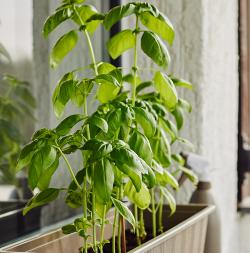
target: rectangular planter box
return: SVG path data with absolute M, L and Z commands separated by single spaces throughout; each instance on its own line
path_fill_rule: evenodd
M 173 216 L 169 217 L 169 211 L 167 207 L 164 208 L 164 212 L 166 219 L 164 219 L 164 225 L 170 229 L 155 238 L 128 252 L 131 253 L 188 253 L 203 253 L 205 242 L 208 217 L 210 213 L 212 213 L 215 208 L 214 206 L 198 205 L 181 205 L 177 207 L 177 211 Z M 44 253 L 78 253 L 82 243 L 82 238 L 78 238 L 77 234 L 63 235 L 60 231 L 56 231 L 40 236 L 38 236 L 27 241 L 4 248 L 0 253 L 7 252 L 21 252 Z M 105 235 L 106 239 L 111 238 L 111 225 L 105 229 Z M 146 217 L 145 227 L 151 227 L 151 219 Z M 109 218 L 112 219 L 112 213 Z

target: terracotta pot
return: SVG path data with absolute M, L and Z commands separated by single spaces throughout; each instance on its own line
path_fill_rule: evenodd
M 214 206 L 200 205 L 183 205 L 177 206 L 177 211 L 173 216 L 169 217 L 169 210 L 167 206 L 164 207 L 164 214 L 166 218 L 164 222 L 165 227 L 169 228 L 168 230 L 155 238 L 149 241 L 134 249 L 129 251 L 129 253 L 156 253 L 160 252 L 169 253 L 203 253 L 205 244 L 207 225 L 208 216 L 213 212 L 215 208 Z M 44 235 L 35 237 L 21 243 L 17 243 L 14 245 L 6 247 L 1 252 L 21 252 L 44 253 L 78 253 L 79 249 L 82 245 L 82 239 L 76 234 L 64 235 L 59 231 L 55 231 Z M 111 234 L 112 224 L 106 227 L 105 234 L 105 239 L 111 238 Z M 151 227 L 151 219 L 146 216 L 150 217 L 150 213 L 145 213 L 145 227 Z M 112 221 L 112 212 L 109 217 Z

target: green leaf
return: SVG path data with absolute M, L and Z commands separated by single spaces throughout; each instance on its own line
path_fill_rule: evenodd
M 32 209 L 36 207 L 41 206 L 50 202 L 56 199 L 57 198 L 60 191 L 60 189 L 50 188 L 47 189 L 41 192 L 36 195 L 28 202 L 23 210 L 23 215 L 25 215 Z
M 172 113 L 174 117 L 176 122 L 177 128 L 179 131 L 182 128 L 184 120 L 183 111 L 181 107 L 177 106 L 173 112 L 172 110 Z
M 44 190 L 48 188 L 50 184 L 51 180 L 52 177 L 59 165 L 59 159 L 58 155 L 53 163 L 53 164 L 43 171 L 40 177 L 37 185 L 40 190 Z
M 46 38 L 48 36 L 50 32 L 51 32 L 62 23 L 66 20 L 72 17 L 73 11 L 69 6 L 65 6 L 65 8 L 60 8 L 60 9 L 55 11 L 51 16 L 49 16 L 45 22 L 43 29 L 43 34 Z
M 137 94 L 144 89 L 149 87 L 153 86 L 153 82 L 149 81 L 145 82 L 143 82 L 138 85 L 136 89 L 136 92 Z
M 176 203 L 175 199 L 172 194 L 168 191 L 169 190 L 163 187 L 160 187 L 160 189 L 163 195 L 166 199 L 170 207 L 171 213 L 170 211 L 170 216 L 174 214 L 176 210 Z
M 151 139 L 150 140 L 151 145 L 154 156 L 154 159 L 162 165 L 167 168 L 171 163 L 171 152 L 169 143 L 165 134 L 163 131 L 160 131 L 160 135 L 155 137 Z
M 144 209 L 148 208 L 150 204 L 151 198 L 149 191 L 144 183 L 143 183 L 141 188 L 139 192 L 138 193 L 130 180 L 129 180 L 125 186 L 124 191 L 125 196 L 127 196 L 131 202 L 138 206 L 139 208 L 144 210 Z
M 11 58 L 8 52 L 5 48 L 1 42 L 0 45 L 0 56 L 4 56 L 10 63 L 11 59 Z
M 36 187 L 42 174 L 54 163 L 57 157 L 57 153 L 56 149 L 50 146 L 46 145 L 45 145 L 33 155 L 33 156 L 30 163 L 28 180 L 31 187 L 33 189 Z
M 171 76 L 172 77 L 170 77 L 173 82 L 175 86 L 179 86 L 190 89 L 193 89 L 193 85 L 189 82 L 183 79 L 176 78 Z
M 170 56 L 166 47 L 161 41 L 159 37 L 155 34 L 151 32 L 145 31 L 142 36 L 141 41 L 141 47 L 144 53 L 152 59 L 158 66 L 163 67 L 167 67 L 170 61 Z
M 97 139 L 89 139 L 84 145 L 82 149 L 84 150 L 88 150 L 92 151 L 92 153 L 89 159 L 90 162 L 92 162 L 104 157 L 108 155 L 112 150 L 112 146 L 110 143 L 103 141 L 101 141 Z
M 119 108 L 112 111 L 111 112 L 108 117 L 108 120 L 107 118 L 109 128 L 108 129 L 107 136 L 111 137 L 118 136 L 118 133 L 120 129 L 122 122 L 122 110 L 123 109 Z
M 136 225 L 135 219 L 132 213 L 129 209 L 124 203 L 119 200 L 115 199 L 116 198 L 111 197 L 111 199 L 115 207 L 121 216 L 122 215 L 133 227 L 134 229 Z
M 146 136 L 139 132 L 135 130 L 130 137 L 129 141 L 128 143 L 131 149 L 136 152 L 138 156 L 144 160 L 148 165 L 151 165 L 152 161 L 153 154 L 152 151 L 149 141 Z
M 138 156 L 131 150 L 125 147 L 116 147 L 118 148 L 114 148 L 110 155 L 119 170 L 121 171 L 129 177 L 133 183 L 137 191 L 141 190 L 142 181 L 142 177 L 141 173 L 147 173 L 147 172 L 143 167 Z
M 58 65 L 71 50 L 75 47 L 78 40 L 78 36 L 76 32 L 73 30 L 64 35 L 58 40 L 53 48 L 51 53 L 50 56 L 50 65 L 52 68 L 56 68 Z
M 107 74 L 116 69 L 117 68 L 113 65 L 109 63 L 105 62 L 100 62 L 97 67 L 99 75 L 100 74 Z
M 116 23 L 123 18 L 132 14 L 135 13 L 135 5 L 132 3 L 127 3 L 129 4 L 118 6 L 117 6 L 111 9 L 105 17 L 104 21 L 103 23 L 105 28 L 108 30 Z
M 174 189 L 178 189 L 179 187 L 178 181 L 175 178 L 169 171 L 165 170 L 164 170 L 163 174 L 156 173 L 156 177 L 159 184 L 163 186 L 169 185 L 173 187 Z
M 173 122 L 167 119 L 161 118 L 160 117 L 160 122 L 162 126 L 165 131 L 170 137 L 172 141 L 172 144 L 178 137 L 178 131 L 176 127 Z
M 135 35 L 132 30 L 128 29 L 127 29 L 118 33 L 109 40 L 107 44 L 108 51 L 111 57 L 114 59 L 118 58 L 120 55 L 129 49 L 134 47 L 135 45 L 135 39 L 136 41 Z
M 77 191 L 69 191 L 66 198 L 65 202 L 69 207 L 75 209 L 73 208 L 78 208 L 82 206 L 82 194 L 81 192 L 76 190 Z
M 16 168 L 17 173 L 19 171 L 29 164 L 32 158 L 35 151 L 36 146 L 37 142 L 35 141 L 31 141 L 33 142 L 29 143 L 23 147 L 19 156 Z
M 139 107 L 135 107 L 134 109 L 136 122 L 139 123 L 143 130 L 145 135 L 148 137 L 150 137 L 154 136 L 156 129 L 156 121 L 154 117 L 151 113 L 144 109 Z
M 182 171 L 193 184 L 196 185 L 198 184 L 199 180 L 196 174 L 191 170 L 182 166 L 177 167 Z
M 148 12 L 142 12 L 139 17 L 143 25 L 144 25 L 150 30 L 154 32 L 160 36 L 165 40 L 171 45 L 172 45 L 174 38 L 175 33 L 172 25 L 168 18 L 161 13 L 159 13 L 159 15 L 155 17 L 155 16 Z
M 52 98 L 52 100 L 54 108 L 55 115 L 59 118 L 63 113 L 66 105 L 72 96 L 73 95 L 75 95 L 75 85 L 74 76 L 72 72 L 68 72 L 70 73 L 66 73 L 58 83 L 54 91 Z
M 194 150 L 194 145 L 188 140 L 184 138 L 178 137 L 177 140 L 182 143 L 184 144 L 192 150 Z
M 192 111 L 192 107 L 190 103 L 187 101 L 183 99 L 179 99 L 178 102 L 178 106 L 182 108 L 188 112 L 190 113 Z
M 76 230 L 75 225 L 71 224 L 67 225 L 66 225 L 62 227 L 62 230 L 63 234 L 70 234 L 76 232 Z
M 74 114 L 76 115 L 71 115 L 63 120 L 55 129 L 57 135 L 63 136 L 69 133 L 72 128 L 78 123 L 86 118 L 86 117 L 82 116 L 84 115 L 78 114 Z
M 82 22 L 85 26 L 86 24 L 86 30 L 90 32 L 90 33 L 94 33 L 97 28 L 102 21 L 100 18 L 100 14 L 98 15 L 98 12 L 94 6 L 90 5 L 83 5 L 75 7 L 77 12 L 78 12 L 78 15 L 75 14 L 73 18 L 73 19 L 78 25 L 82 25 Z M 98 16 L 99 17 L 98 19 L 90 18 L 93 16 L 97 14 Z M 81 19 L 80 21 L 79 17 L 80 15 Z
M 113 188 L 114 178 L 114 174 L 113 170 L 112 165 L 109 160 L 104 158 L 95 163 L 94 168 L 94 190 L 97 202 L 101 204 L 105 204 L 109 203 L 111 195 Z
M 170 110 L 174 110 L 178 102 L 178 97 L 177 92 L 174 85 L 172 81 L 168 76 L 164 74 L 159 71 L 157 71 L 154 76 L 154 81 L 156 90 L 160 93 L 160 95 L 164 101 L 166 105 Z
M 99 128 L 104 132 L 107 133 L 108 131 L 108 124 L 105 119 L 99 117 L 95 115 L 91 116 L 88 120 L 87 119 L 85 123 L 91 125 L 93 125 Z

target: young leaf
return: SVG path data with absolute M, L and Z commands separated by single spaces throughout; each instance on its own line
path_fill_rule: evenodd
M 153 86 L 153 82 L 149 81 L 145 82 L 143 82 L 138 85 L 136 89 L 136 92 L 137 94 L 144 89 L 149 87 Z
M 144 109 L 139 107 L 135 107 L 134 109 L 136 122 L 139 123 L 144 131 L 144 133 L 147 137 L 151 137 L 155 134 L 156 128 L 156 121 L 154 117 L 151 113 Z
M 163 174 L 156 173 L 157 182 L 161 185 L 164 186 L 169 185 L 173 187 L 174 189 L 178 189 L 179 187 L 178 182 L 175 178 L 169 171 L 165 170 L 164 170 Z
M 86 25 L 86 30 L 90 32 L 90 33 L 94 33 L 97 28 L 102 21 L 103 20 L 99 18 L 97 19 L 90 18 L 94 15 L 99 13 L 98 12 L 94 6 L 90 5 L 83 5 L 75 7 L 77 12 L 78 12 L 78 15 L 75 14 L 72 19 L 79 25 Z M 99 15 L 98 17 L 100 17 Z
M 175 86 L 179 86 L 190 89 L 193 89 L 193 85 L 189 82 L 183 79 L 176 78 L 171 76 L 172 77 L 170 77 L 173 82 Z
M 168 18 L 161 13 L 159 13 L 159 15 L 155 17 L 155 16 L 148 12 L 142 12 L 139 17 L 143 25 L 144 25 L 149 29 L 154 32 L 160 36 L 165 40 L 171 45 L 172 45 L 174 38 L 174 30 L 172 25 Z
M 99 117 L 95 115 L 91 116 L 88 120 L 87 119 L 85 123 L 91 125 L 93 125 L 99 128 L 104 132 L 107 133 L 108 131 L 108 125 L 105 119 Z
M 43 34 L 46 38 L 48 36 L 50 32 L 51 32 L 58 26 L 66 20 L 70 18 L 71 18 L 72 14 L 73 14 L 73 10 L 68 5 L 63 8 L 61 8 L 54 13 L 50 16 L 49 16 L 45 22 L 43 29 Z
M 127 29 L 118 33 L 108 41 L 107 46 L 110 56 L 114 59 L 115 59 L 121 55 L 122 53 L 135 46 L 135 36 L 132 30 L 128 29 Z
M 116 69 L 117 68 L 113 65 L 109 63 L 105 62 L 100 62 L 97 67 L 99 75 L 100 74 L 107 74 Z
M 159 37 L 155 34 L 151 32 L 145 31 L 141 39 L 141 47 L 144 53 L 152 59 L 158 66 L 163 67 L 167 67 L 170 61 L 170 56 L 166 47 L 161 41 Z
M 160 93 L 160 95 L 163 99 L 167 107 L 171 110 L 173 110 L 176 106 L 178 102 L 178 97 L 177 92 L 174 85 L 172 81 L 168 76 L 164 74 L 159 71 L 157 71 L 154 76 L 154 82 L 156 90 Z
M 160 189 L 163 195 L 166 199 L 169 205 L 170 209 L 171 210 L 170 215 L 173 215 L 175 213 L 176 209 L 176 203 L 175 199 L 172 194 L 168 191 L 169 190 L 163 187 L 160 188 Z
M 146 136 L 139 132 L 135 130 L 130 137 L 130 138 L 128 143 L 131 149 L 137 153 L 139 157 L 143 159 L 148 165 L 151 165 L 153 156 L 151 147 L 149 141 Z
M 72 128 L 78 123 L 86 118 L 86 117 L 82 116 L 84 115 L 78 114 L 74 114 L 76 115 L 72 115 L 66 118 L 55 128 L 56 134 L 63 136 L 69 133 Z
M 58 65 L 64 58 L 76 45 L 78 38 L 78 37 L 77 33 L 73 30 L 64 35 L 58 40 L 53 48 L 51 53 L 50 56 L 50 64 L 52 68 L 56 68 Z
M 114 178 L 114 174 L 113 170 L 112 165 L 108 159 L 104 158 L 95 163 L 94 168 L 94 190 L 97 202 L 102 203 L 100 204 L 105 204 L 109 203 L 111 195 L 113 188 Z
M 190 113 L 192 111 L 192 107 L 190 103 L 187 101 L 183 99 L 179 99 L 178 102 L 179 107 L 183 108 L 185 110 Z
M 111 198 L 111 199 L 115 207 L 118 211 L 120 214 L 121 215 L 133 226 L 134 229 L 136 225 L 135 219 L 132 213 L 129 209 L 124 203 L 119 200 L 112 197 Z
M 41 206 L 50 202 L 56 199 L 57 198 L 60 191 L 60 189 L 50 188 L 47 189 L 39 193 L 32 198 L 27 204 L 23 210 L 23 215 L 25 215 L 32 209 L 36 207 Z
M 105 17 L 104 21 L 103 23 L 105 28 L 108 30 L 116 23 L 123 18 L 132 14 L 135 13 L 135 5 L 132 3 L 128 3 L 128 4 L 120 6 L 117 6 L 111 9 Z
M 173 122 L 164 118 L 160 118 L 160 122 L 162 126 L 166 133 L 170 136 L 172 143 L 178 138 L 178 131 L 176 127 Z
M 139 208 L 144 210 L 144 209 L 148 208 L 150 204 L 151 198 L 149 191 L 144 183 L 143 183 L 141 188 L 139 192 L 136 191 L 131 181 L 129 180 L 125 186 L 124 191 L 125 196 L 127 196 L 130 201 L 139 207 Z

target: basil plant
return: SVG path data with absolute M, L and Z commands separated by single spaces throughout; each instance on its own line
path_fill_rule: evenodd
M 107 223 L 106 214 L 114 206 L 113 235 L 111 245 L 113 253 L 122 251 L 122 243 L 121 236 L 124 231 L 121 220 L 126 219 L 132 226 L 139 245 L 146 237 L 143 214 L 147 208 L 152 212 L 153 236 L 164 231 L 162 223 L 163 215 L 163 203 L 167 201 L 173 214 L 176 208 L 175 200 L 171 192 L 179 187 L 176 177 L 181 170 L 192 180 L 196 182 L 196 177 L 184 167 L 184 161 L 180 155 L 171 152 L 171 145 L 175 143 L 187 143 L 187 141 L 179 136 L 179 130 L 183 124 L 183 112 L 191 110 L 190 103 L 178 97 L 177 87 L 192 88 L 191 83 L 167 74 L 167 68 L 170 62 L 170 58 L 166 43 L 171 46 L 174 39 L 174 29 L 167 17 L 150 3 L 133 2 L 113 8 L 107 13 L 99 13 L 95 7 L 86 3 L 82 0 L 63 0 L 61 4 L 45 22 L 43 29 L 44 37 L 49 36 L 61 23 L 70 22 L 76 26 L 59 38 L 52 49 L 50 56 L 50 66 L 55 69 L 82 38 L 86 43 L 91 61 L 88 66 L 81 66 L 77 69 L 65 74 L 58 82 L 52 98 L 56 116 L 61 118 L 68 103 L 72 102 L 82 110 L 82 114 L 74 114 L 64 118 L 55 129 L 40 129 L 33 136 L 31 142 L 24 147 L 18 160 L 17 171 L 25 167 L 29 168 L 29 184 L 32 189 L 39 189 L 39 193 L 30 200 L 24 209 L 24 215 L 33 208 L 54 201 L 60 192 L 64 193 L 66 203 L 72 208 L 82 208 L 82 217 L 76 219 L 73 223 L 63 227 L 63 232 L 67 234 L 75 232 L 83 239 L 82 252 L 88 252 L 89 247 L 94 252 L 102 252 L 109 242 L 104 237 L 104 230 Z M 122 67 L 117 67 L 107 62 L 97 61 L 92 43 L 92 36 L 100 25 L 109 30 L 114 24 L 129 16 L 135 19 L 135 26 L 122 30 L 107 41 L 106 47 L 110 56 L 115 59 L 128 50 L 132 50 L 134 56 L 130 74 L 123 75 Z M 59 162 L 65 162 L 72 181 L 67 188 L 59 189 L 50 187 L 51 178 L 59 166 Z M 157 69 L 152 70 L 152 80 L 144 80 L 143 71 L 138 64 L 137 59 L 139 49 L 157 65 Z M 82 166 L 77 168 L 69 162 L 70 154 L 80 151 L 82 158 Z M 95 113 L 89 114 L 87 99 L 95 93 L 94 99 L 100 101 Z M 133 213 L 124 202 L 125 197 L 135 206 Z M 130 84 L 131 89 L 125 90 L 125 83 Z M 100 231 L 100 239 L 96 235 L 97 226 Z M 85 69 L 91 70 L 91 75 L 86 75 Z M 156 202 L 156 191 L 160 198 Z M 157 225 L 156 218 L 157 214 L 159 217 Z

